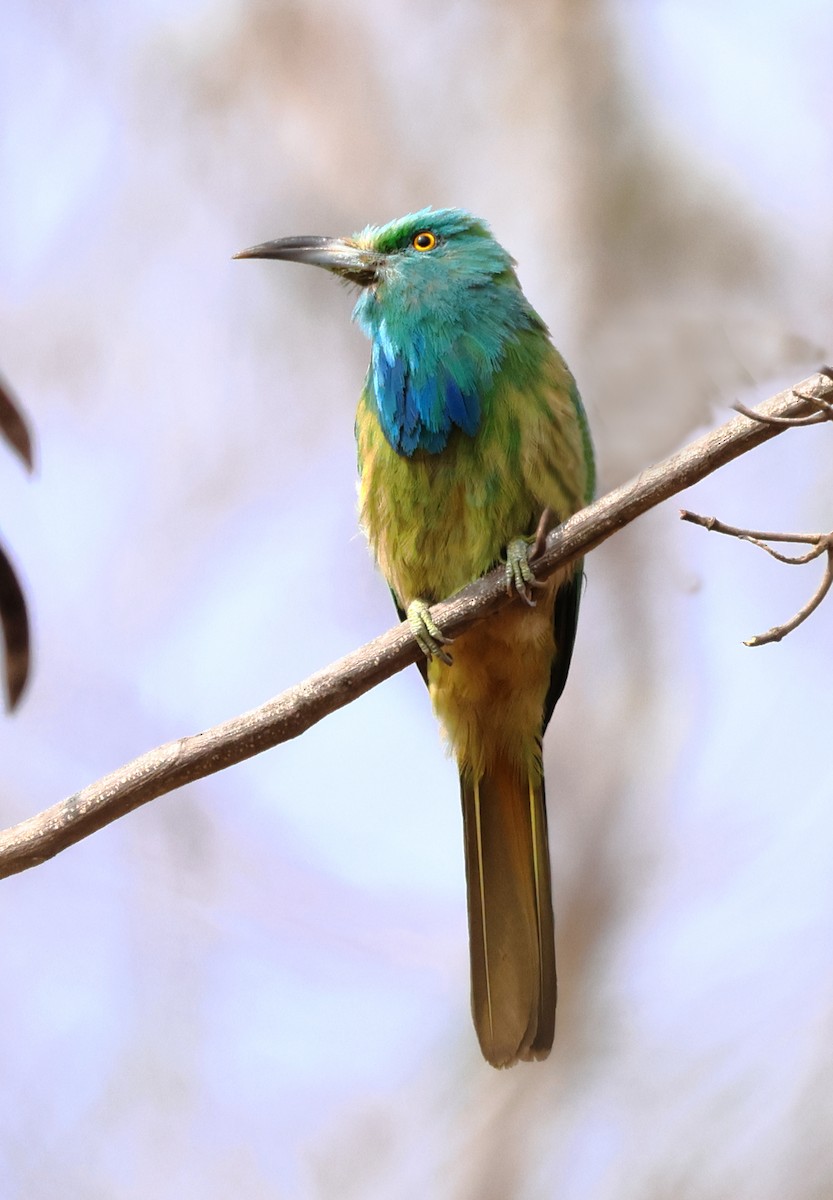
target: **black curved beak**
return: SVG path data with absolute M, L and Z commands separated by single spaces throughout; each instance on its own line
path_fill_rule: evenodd
M 298 236 L 279 239 L 250 247 L 234 254 L 234 259 L 259 258 L 292 261 L 323 267 L 347 280 L 366 287 L 377 279 L 383 256 L 348 239 L 314 236 Z

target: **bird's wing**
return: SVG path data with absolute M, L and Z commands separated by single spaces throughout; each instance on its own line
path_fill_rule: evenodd
M 556 594 L 553 615 L 554 634 L 556 650 L 553 660 L 549 686 L 545 701 L 542 728 L 542 734 L 546 729 L 556 704 L 563 692 L 570 666 L 575 639 L 581 593 L 584 577 L 581 561 L 576 567 L 574 574 L 563 583 Z

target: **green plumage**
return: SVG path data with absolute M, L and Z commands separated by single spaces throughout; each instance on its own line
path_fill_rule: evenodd
M 483 223 L 460 210 L 425 210 L 350 239 L 290 238 L 244 251 L 244 256 L 286 258 L 324 266 L 361 287 L 354 315 L 371 340 L 371 364 L 356 416 L 362 522 L 382 573 L 428 655 L 426 676 L 433 704 L 460 769 L 465 836 L 474 1022 L 485 1057 L 495 1066 L 546 1056 L 552 1043 L 555 1007 L 555 967 L 541 739 L 568 672 L 578 610 L 580 566 L 553 577 L 529 599 L 523 538 L 531 539 L 545 508 L 562 521 L 590 499 L 595 482 L 588 427 L 574 381 L 518 283 L 512 261 Z M 486 572 L 507 555 L 521 598 L 455 640 L 451 666 L 426 608 Z

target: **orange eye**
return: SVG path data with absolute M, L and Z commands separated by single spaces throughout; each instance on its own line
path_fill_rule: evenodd
M 417 251 L 424 252 L 432 250 L 437 244 L 437 238 L 432 232 L 425 230 L 417 233 L 412 240 L 412 245 Z

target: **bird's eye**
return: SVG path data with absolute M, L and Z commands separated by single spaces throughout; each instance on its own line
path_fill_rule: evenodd
M 417 251 L 424 252 L 432 250 L 437 244 L 437 238 L 432 232 L 425 230 L 417 233 L 412 240 L 412 245 Z

